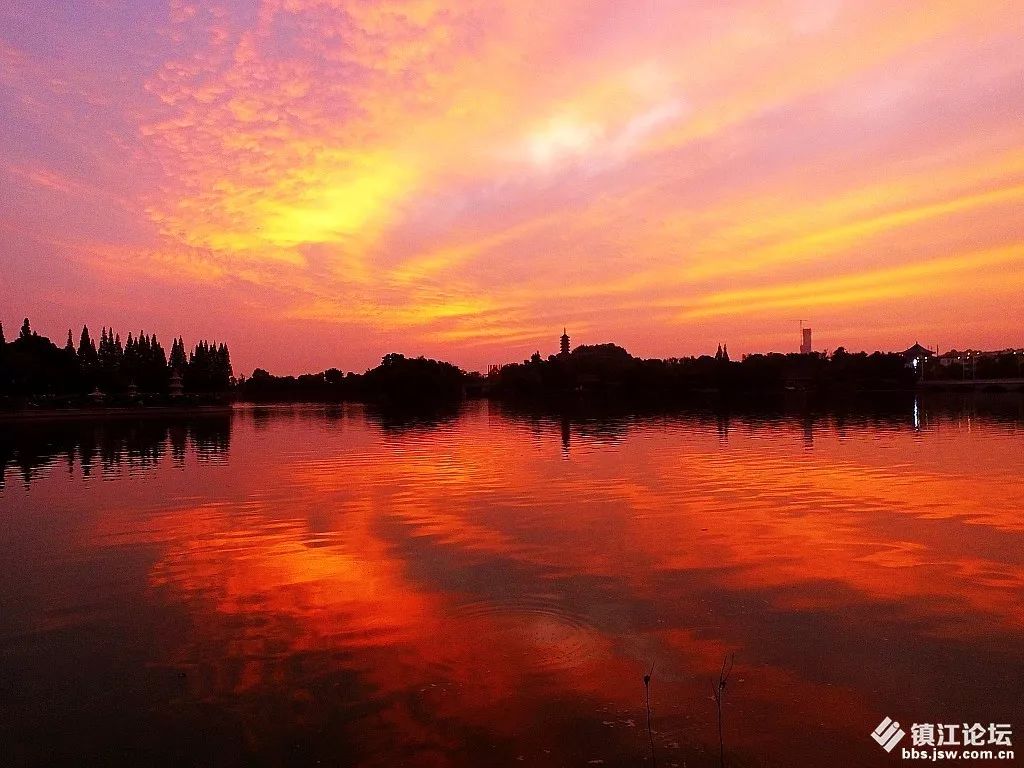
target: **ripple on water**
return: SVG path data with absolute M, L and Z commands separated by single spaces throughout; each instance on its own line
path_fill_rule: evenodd
M 583 617 L 566 609 L 564 605 L 549 599 L 534 597 L 524 597 L 511 602 L 477 601 L 458 605 L 449 612 L 448 619 L 459 631 L 488 643 L 508 662 L 514 662 L 534 672 L 542 672 L 574 669 L 592 662 L 604 653 L 601 633 Z

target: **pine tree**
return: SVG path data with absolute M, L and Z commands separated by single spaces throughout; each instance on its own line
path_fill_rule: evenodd
M 168 362 L 168 368 L 171 373 L 176 372 L 181 376 L 185 375 L 188 363 L 182 338 L 180 337 L 172 343 L 171 353 Z
M 227 378 L 223 375 L 224 363 L 219 361 L 218 351 L 215 344 L 203 340 L 198 342 L 190 355 L 185 377 L 185 385 L 188 390 L 201 392 L 214 391 L 221 391 L 227 387 Z
M 151 337 L 151 345 L 154 363 L 158 363 L 161 365 L 166 366 L 167 360 L 166 353 L 162 345 L 157 338 L 155 333 Z
M 139 366 L 139 351 L 137 342 L 129 331 L 124 347 L 121 364 L 121 373 L 125 380 L 126 384 L 139 384 L 136 380 Z
M 95 362 L 97 354 L 95 343 L 91 340 L 87 326 L 83 326 L 78 349 L 78 358 L 83 361 L 89 360 L 91 364 Z
M 98 368 L 102 370 L 107 367 L 109 356 L 107 335 L 105 325 L 101 329 L 101 337 L 98 346 L 97 358 Z
M 77 353 L 83 391 L 89 391 L 96 386 L 96 376 L 98 365 L 98 355 L 95 343 L 90 337 L 87 326 L 83 326 Z
M 230 356 L 228 348 L 226 344 L 222 343 L 218 348 L 219 374 L 221 378 L 222 387 L 225 389 L 228 387 L 233 376 L 233 370 L 230 360 Z
M 6 342 L 4 334 L 2 322 L 0 322 L 0 344 L 5 344 Z
M 99 386 L 107 391 L 112 391 L 118 388 L 120 384 L 120 370 L 123 352 L 120 346 L 120 341 L 112 329 L 108 331 L 104 326 L 101 331 L 101 338 L 98 351 L 98 363 L 97 378 Z
M 101 329 L 101 337 L 98 344 L 97 353 L 96 380 L 96 386 L 99 388 L 108 389 L 110 382 L 108 381 L 109 363 L 109 356 L 107 335 L 105 325 Z
M 196 344 L 195 348 L 188 354 L 188 362 L 184 374 L 184 384 L 187 391 L 200 391 L 202 387 L 201 363 L 200 359 L 202 355 L 202 347 L 201 342 Z
M 145 378 L 148 391 L 165 392 L 169 382 L 169 374 L 167 368 L 167 356 L 155 333 L 154 333 L 150 338 L 150 356 L 146 368 Z

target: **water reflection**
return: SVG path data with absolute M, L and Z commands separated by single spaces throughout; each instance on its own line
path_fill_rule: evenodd
M 114 475 L 123 470 L 143 470 L 158 465 L 166 455 L 179 465 L 189 450 L 193 451 L 199 461 L 210 461 L 225 457 L 230 447 L 231 411 L 190 417 L 115 417 L 103 420 L 77 420 L 43 419 L 12 422 L 0 425 L 0 489 L 6 483 L 9 468 L 18 473 L 25 486 L 61 461 L 73 477 L 77 468 L 83 477 L 91 477 L 97 469 L 104 476 Z
M 654 739 L 660 765 L 717 765 L 717 736 L 709 687 L 727 653 L 738 654 L 725 708 L 730 765 L 888 764 L 868 735 L 885 713 L 907 722 L 1014 722 L 1024 675 L 1024 522 L 1019 515 L 1022 429 L 1011 409 L 921 404 L 900 409 L 805 416 L 734 414 L 538 414 L 473 404 L 457 415 L 387 417 L 355 407 L 255 409 L 238 412 L 221 433 L 219 461 L 199 460 L 211 441 L 187 424 L 175 444 L 170 425 L 130 456 L 147 472 L 114 472 L 108 484 L 50 471 L 4 489 L 3 558 L 21 564 L 3 584 L 0 637 L 12 714 L 0 734 L 20 761 L 58 762 L 84 752 L 114 762 L 155 763 L 427 765 L 638 765 L 648 760 L 642 675 L 653 666 Z

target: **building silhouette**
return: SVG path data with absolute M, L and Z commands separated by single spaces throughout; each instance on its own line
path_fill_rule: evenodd
M 570 338 L 567 333 L 565 328 L 563 328 L 563 333 L 560 338 L 560 354 L 564 356 L 569 354 L 570 350 Z
M 934 352 L 916 342 L 913 346 L 902 352 L 907 367 L 911 368 L 919 378 L 923 378 L 925 365 L 929 361 L 935 356 Z
M 800 348 L 800 354 L 812 354 L 812 329 L 808 327 L 806 328 L 802 328 L 802 340 Z
M 174 368 L 169 380 L 169 394 L 171 398 L 180 399 L 184 394 L 183 378 L 178 370 Z

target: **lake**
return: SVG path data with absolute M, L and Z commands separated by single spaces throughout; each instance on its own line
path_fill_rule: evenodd
M 380 414 L 356 405 L 239 408 L 221 416 L 0 424 L 0 567 L 0 740 L 3 765 L 89 765 L 644 766 L 698 766 L 719 766 L 718 713 L 712 692 L 727 660 L 733 661 L 722 699 L 722 739 L 727 766 L 894 765 L 902 761 L 869 738 L 884 716 L 909 723 L 1008 723 L 1020 730 L 1024 676 L 1024 415 L 1019 397 L 995 404 L 906 402 L 868 412 L 814 415 L 698 413 L 592 417 L 520 412 L 475 401 L 456 412 L 416 418 Z

